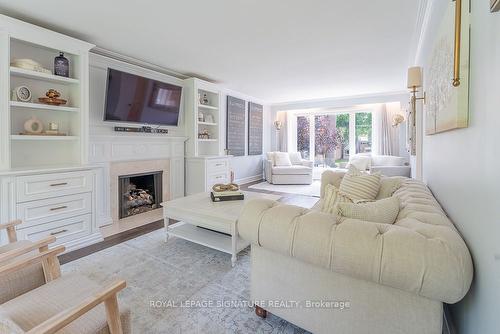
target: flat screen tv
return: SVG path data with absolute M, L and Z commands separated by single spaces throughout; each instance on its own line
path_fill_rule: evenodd
M 104 120 L 119 123 L 136 123 L 153 125 L 174 126 L 178 125 L 179 118 L 181 107 L 182 86 L 179 86 L 143 77 L 109 68 L 108 71 Z

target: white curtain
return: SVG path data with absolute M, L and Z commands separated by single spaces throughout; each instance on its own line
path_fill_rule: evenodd
M 394 103 L 381 104 L 376 107 L 372 114 L 373 124 L 373 147 L 374 145 L 373 153 L 380 155 L 399 155 L 399 127 L 393 127 L 392 122 L 393 116 L 400 112 L 400 102 Z
M 278 140 L 276 150 L 278 151 L 287 152 L 288 150 L 287 144 L 288 142 L 288 133 L 287 116 L 287 112 L 285 111 L 281 111 L 277 113 L 277 120 L 281 121 L 282 125 L 282 127 L 278 135 Z

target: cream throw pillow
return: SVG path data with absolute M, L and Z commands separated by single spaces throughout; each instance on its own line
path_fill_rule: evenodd
M 379 192 L 380 186 L 381 174 L 379 173 L 371 174 L 363 173 L 356 168 L 357 167 L 351 165 L 348 172 L 346 173 L 341 182 L 339 189 L 340 192 L 353 200 L 374 200 Z
M 376 197 L 376 200 L 384 199 L 390 197 L 394 194 L 395 191 L 399 189 L 404 179 L 405 178 L 398 176 L 394 176 L 396 177 L 382 177 L 381 179 L 380 188 L 378 193 Z
M 290 160 L 293 165 L 301 165 L 302 163 L 302 158 L 300 152 L 293 152 L 289 153 Z
M 289 155 L 287 152 L 275 152 L 274 158 L 275 156 L 275 166 L 292 166 Z
M 349 197 L 342 194 L 339 191 L 336 187 L 330 184 L 326 184 L 325 191 L 323 201 L 323 205 L 321 211 L 325 213 L 336 214 L 337 210 L 337 205 L 340 203 L 351 203 L 353 202 Z
M 347 167 L 353 166 L 357 168 L 357 169 L 361 171 L 365 171 L 369 169 L 371 166 L 371 157 L 369 156 L 360 155 L 356 155 L 352 157 L 351 158 Z
M 272 162 L 273 167 L 275 164 L 275 152 L 267 152 L 266 154 L 267 160 L 273 161 Z
M 390 224 L 394 223 L 399 213 L 400 205 L 399 199 L 396 197 L 391 197 L 377 201 L 353 204 L 355 203 L 339 203 L 337 206 L 337 213 L 341 221 L 345 218 L 349 218 L 378 223 Z

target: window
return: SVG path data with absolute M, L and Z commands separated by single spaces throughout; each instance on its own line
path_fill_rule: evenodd
M 301 153 L 303 159 L 310 159 L 310 146 L 311 148 L 310 139 L 310 124 L 309 117 L 301 116 L 297 116 L 297 152 Z
M 356 153 L 368 153 L 372 151 L 372 116 L 371 112 L 360 112 L 355 114 L 355 123 Z
M 349 133 L 350 135 L 349 126 L 349 119 L 350 117 L 348 113 L 338 114 L 336 117 L 336 127 L 342 138 L 340 146 L 340 151 L 336 158 L 336 163 L 345 162 L 349 161 L 349 153 L 350 149 L 349 142 Z
M 315 149 L 315 165 L 326 167 L 336 167 L 336 162 L 342 155 L 342 148 L 343 136 L 337 128 L 337 115 L 331 114 L 326 115 L 317 115 L 314 117 L 315 129 L 314 137 L 315 139 L 314 143 Z
M 339 163 L 348 162 L 350 154 L 363 153 L 370 153 L 372 149 L 372 113 L 369 111 L 353 111 L 336 113 L 332 112 L 326 113 L 313 113 L 306 115 L 296 115 L 296 134 L 291 136 L 292 140 L 296 140 L 297 151 L 301 153 L 302 157 L 309 160 L 314 161 L 314 165 L 320 167 L 337 167 Z

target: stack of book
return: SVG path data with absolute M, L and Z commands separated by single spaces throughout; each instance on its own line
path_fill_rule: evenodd
M 211 198 L 213 202 L 231 201 L 236 200 L 243 200 L 244 196 L 243 192 L 239 191 L 230 191 L 216 192 L 212 191 L 211 194 Z

